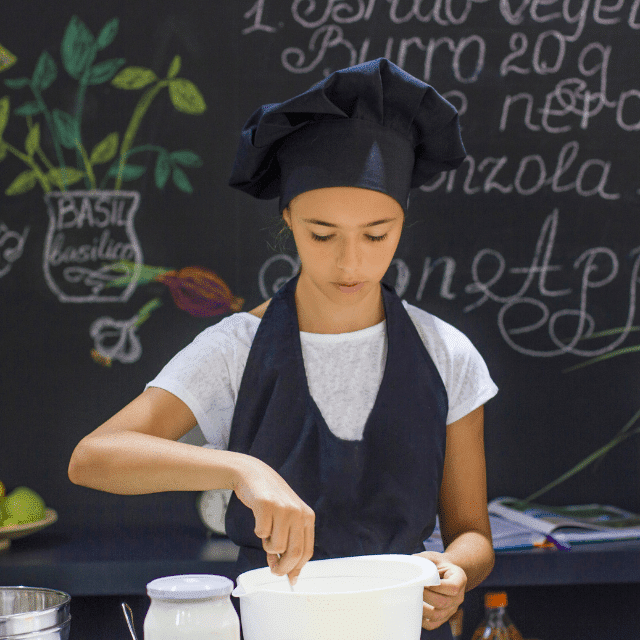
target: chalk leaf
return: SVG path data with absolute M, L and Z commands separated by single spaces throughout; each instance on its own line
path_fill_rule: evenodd
M 47 174 L 47 178 L 53 183 L 57 185 L 60 189 L 64 189 L 65 185 L 69 186 L 78 182 L 84 177 L 85 173 L 73 167 L 63 167 L 65 168 L 55 167 L 50 170 Z
M 36 123 L 29 131 L 25 143 L 25 148 L 29 157 L 33 157 L 40 144 L 40 124 Z
M 57 77 L 57 66 L 52 56 L 47 51 L 43 51 L 36 65 L 32 79 L 32 85 L 35 90 L 43 91 L 50 87 Z
M 178 164 L 184 166 L 197 168 L 202 166 L 203 162 L 201 158 L 195 153 L 189 150 L 182 150 L 171 153 L 171 159 Z
M 169 155 L 165 150 L 164 152 L 159 153 L 157 159 L 155 167 L 155 178 L 156 186 L 160 189 L 164 188 L 168 179 L 171 174 L 171 164 Z
M 123 69 L 115 76 L 111 82 L 112 85 L 118 88 L 128 90 L 133 90 L 140 89 L 148 85 L 157 80 L 157 76 L 152 70 L 142 67 L 129 66 Z
M 197 88 L 191 81 L 182 78 L 178 78 L 170 81 L 169 86 L 169 91 L 172 102 L 174 106 L 177 110 L 187 114 L 196 115 L 202 114 L 206 109 L 206 105 L 203 97 Z
M 73 15 L 65 31 L 61 45 L 61 56 L 64 68 L 73 79 L 80 79 L 86 70 L 94 61 L 97 53 L 97 49 L 94 37 L 90 31 L 78 16 Z
M 9 88 L 14 90 L 23 88 L 29 85 L 31 79 L 24 77 L 21 78 L 5 79 L 5 85 Z
M 71 149 L 76 149 L 75 121 L 71 115 L 58 109 L 54 109 L 53 116 L 54 127 L 60 143 L 66 148 Z
M 113 132 L 96 145 L 92 151 L 90 157 L 90 161 L 92 165 L 105 163 L 111 160 L 116 155 L 119 141 L 119 137 L 117 132 Z
M 0 99 L 0 139 L 8 123 L 9 118 L 10 114 L 10 100 L 9 96 L 5 96 Z
M 121 58 L 119 59 L 113 59 L 102 62 L 92 67 L 89 73 L 88 80 L 88 85 L 96 85 L 105 83 L 112 79 L 120 68 L 126 63 L 125 59 Z
M 119 26 L 119 18 L 112 18 L 103 28 L 98 36 L 96 43 L 99 50 L 103 49 L 110 45 L 114 40 L 118 32 Z
M 18 107 L 14 111 L 14 113 L 19 116 L 32 116 L 41 113 L 42 109 L 38 102 L 34 101 L 30 101 Z
M 172 79 L 176 77 L 180 70 L 181 66 L 181 57 L 177 54 L 173 59 L 170 65 L 167 76 L 168 79 Z
M 18 175 L 5 191 L 6 196 L 10 196 L 19 195 L 27 192 L 35 186 L 37 182 L 36 173 L 32 170 L 27 170 Z
M 190 194 L 193 193 L 193 188 L 186 174 L 183 170 L 176 166 L 173 169 L 172 177 L 174 184 L 182 191 Z

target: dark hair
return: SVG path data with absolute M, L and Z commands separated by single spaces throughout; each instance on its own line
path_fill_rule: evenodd
M 279 253 L 286 253 L 286 243 L 294 237 L 292 231 L 287 224 L 282 213 L 281 213 L 277 222 L 276 229 L 277 233 L 274 234 L 274 239 L 276 243 L 275 250 Z

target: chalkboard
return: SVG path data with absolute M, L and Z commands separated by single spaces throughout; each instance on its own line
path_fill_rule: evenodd
M 501 392 L 485 407 L 489 496 L 527 497 L 608 443 L 614 445 L 603 458 L 542 496 L 549 503 L 608 502 L 640 512 L 640 438 L 630 423 L 640 408 L 640 348 L 637 313 L 640 260 L 640 0 L 261 0 L 169 2 L 165 0 L 43 3 L 28 0 L 3 10 L 0 48 L 0 338 L 0 478 L 9 488 L 21 484 L 34 488 L 68 523 L 196 518 L 192 494 L 129 497 L 113 496 L 74 486 L 67 479 L 67 463 L 77 442 L 142 391 L 164 364 L 202 330 L 237 310 L 257 307 L 296 271 L 296 255 L 292 240 L 283 249 L 273 243 L 279 220 L 275 201 L 259 202 L 226 186 L 242 124 L 257 106 L 296 95 L 335 69 L 383 56 L 434 86 L 458 108 L 468 157 L 457 171 L 445 173 L 413 194 L 404 235 L 385 279 L 407 300 L 465 331 L 484 357 Z M 202 315 L 206 296 L 217 303 L 217 315 Z M 189 275 L 197 282 L 197 293 L 184 293 Z

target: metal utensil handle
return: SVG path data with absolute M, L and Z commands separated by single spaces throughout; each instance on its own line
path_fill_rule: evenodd
M 133 640 L 138 640 L 134 629 L 133 622 L 133 615 L 132 611 L 130 607 L 127 603 L 123 602 L 122 601 L 121 605 L 129 630 Z
M 287 575 L 287 581 L 289 585 L 290 589 L 292 592 L 294 591 L 293 586 L 291 583 L 291 581 Z M 281 557 L 281 555 L 280 554 L 276 554 L 279 560 Z

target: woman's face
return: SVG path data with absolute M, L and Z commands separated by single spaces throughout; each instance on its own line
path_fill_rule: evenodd
M 328 187 L 305 192 L 293 199 L 283 214 L 286 222 L 292 230 L 302 265 L 301 275 L 308 279 L 331 299 L 337 302 L 355 302 L 370 293 L 377 286 L 388 269 L 400 239 L 404 220 L 404 213 L 399 203 L 388 195 L 376 191 L 354 187 Z M 364 283 L 363 287 L 352 292 L 340 289 L 339 284 Z

